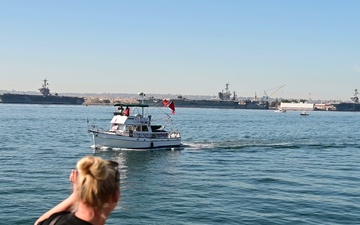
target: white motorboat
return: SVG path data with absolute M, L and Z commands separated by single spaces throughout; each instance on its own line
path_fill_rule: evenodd
M 115 104 L 115 105 L 119 111 L 114 112 L 114 115 L 110 123 L 110 130 L 105 130 L 96 126 L 93 126 L 87 131 L 92 134 L 95 149 L 96 148 L 104 147 L 113 148 L 138 149 L 157 149 L 165 147 L 176 147 L 181 146 L 181 136 L 179 131 L 174 128 L 170 130 L 165 130 L 164 128 L 166 124 L 155 124 L 152 120 L 152 115 L 145 115 L 144 109 L 150 106 L 149 105 L 141 104 Z M 135 113 L 126 115 L 123 111 L 123 106 Z M 166 116 L 166 121 L 170 121 L 168 113 Z M 142 112 L 138 112 L 140 108 Z M 174 113 L 174 109 L 172 108 Z
M 310 114 L 308 112 L 304 111 L 303 111 L 299 114 L 302 116 L 308 116 Z
M 274 111 L 277 112 L 282 113 L 286 113 L 286 110 L 281 108 L 278 109 Z

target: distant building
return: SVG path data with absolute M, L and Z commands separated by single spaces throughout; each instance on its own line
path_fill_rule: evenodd
M 315 109 L 315 110 L 324 111 L 335 111 L 336 109 L 332 104 L 328 103 L 319 103 L 314 105 Z
M 303 111 L 313 111 L 314 109 L 314 103 L 301 103 L 303 102 L 297 103 L 285 103 L 281 102 L 280 107 L 282 109 L 286 110 Z

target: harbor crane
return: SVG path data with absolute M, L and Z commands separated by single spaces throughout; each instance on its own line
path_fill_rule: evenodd
M 264 91 L 264 95 L 263 100 L 267 101 L 270 98 L 281 89 L 287 84 L 284 84 L 284 85 L 277 87 L 269 89 Z M 269 95 L 268 96 L 267 91 L 272 91 L 270 90 L 275 90 Z

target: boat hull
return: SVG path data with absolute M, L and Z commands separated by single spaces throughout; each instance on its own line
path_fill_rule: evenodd
M 173 147 L 177 147 L 181 146 L 181 137 L 165 138 L 150 138 L 130 137 L 108 132 L 103 132 L 89 131 L 92 135 L 95 148 L 103 147 L 114 148 L 138 149 L 151 149 L 156 148 Z
M 171 101 L 173 101 L 176 107 L 193 108 L 222 108 L 233 109 L 237 108 L 238 102 L 234 101 L 213 100 L 187 100 L 171 99 Z
M 335 107 L 335 111 L 360 111 L 360 104 L 358 103 L 333 103 L 335 104 L 331 104 Z

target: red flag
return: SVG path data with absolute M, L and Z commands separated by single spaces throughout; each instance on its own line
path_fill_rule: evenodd
M 173 101 L 172 100 L 168 106 L 172 111 L 172 114 L 175 114 L 175 106 Z
M 169 102 L 167 101 L 169 100 L 163 99 L 163 104 L 166 108 L 167 107 Z
M 163 104 L 165 107 L 169 107 L 172 111 L 172 114 L 175 114 L 175 106 L 173 101 L 169 101 L 165 99 L 163 100 Z

